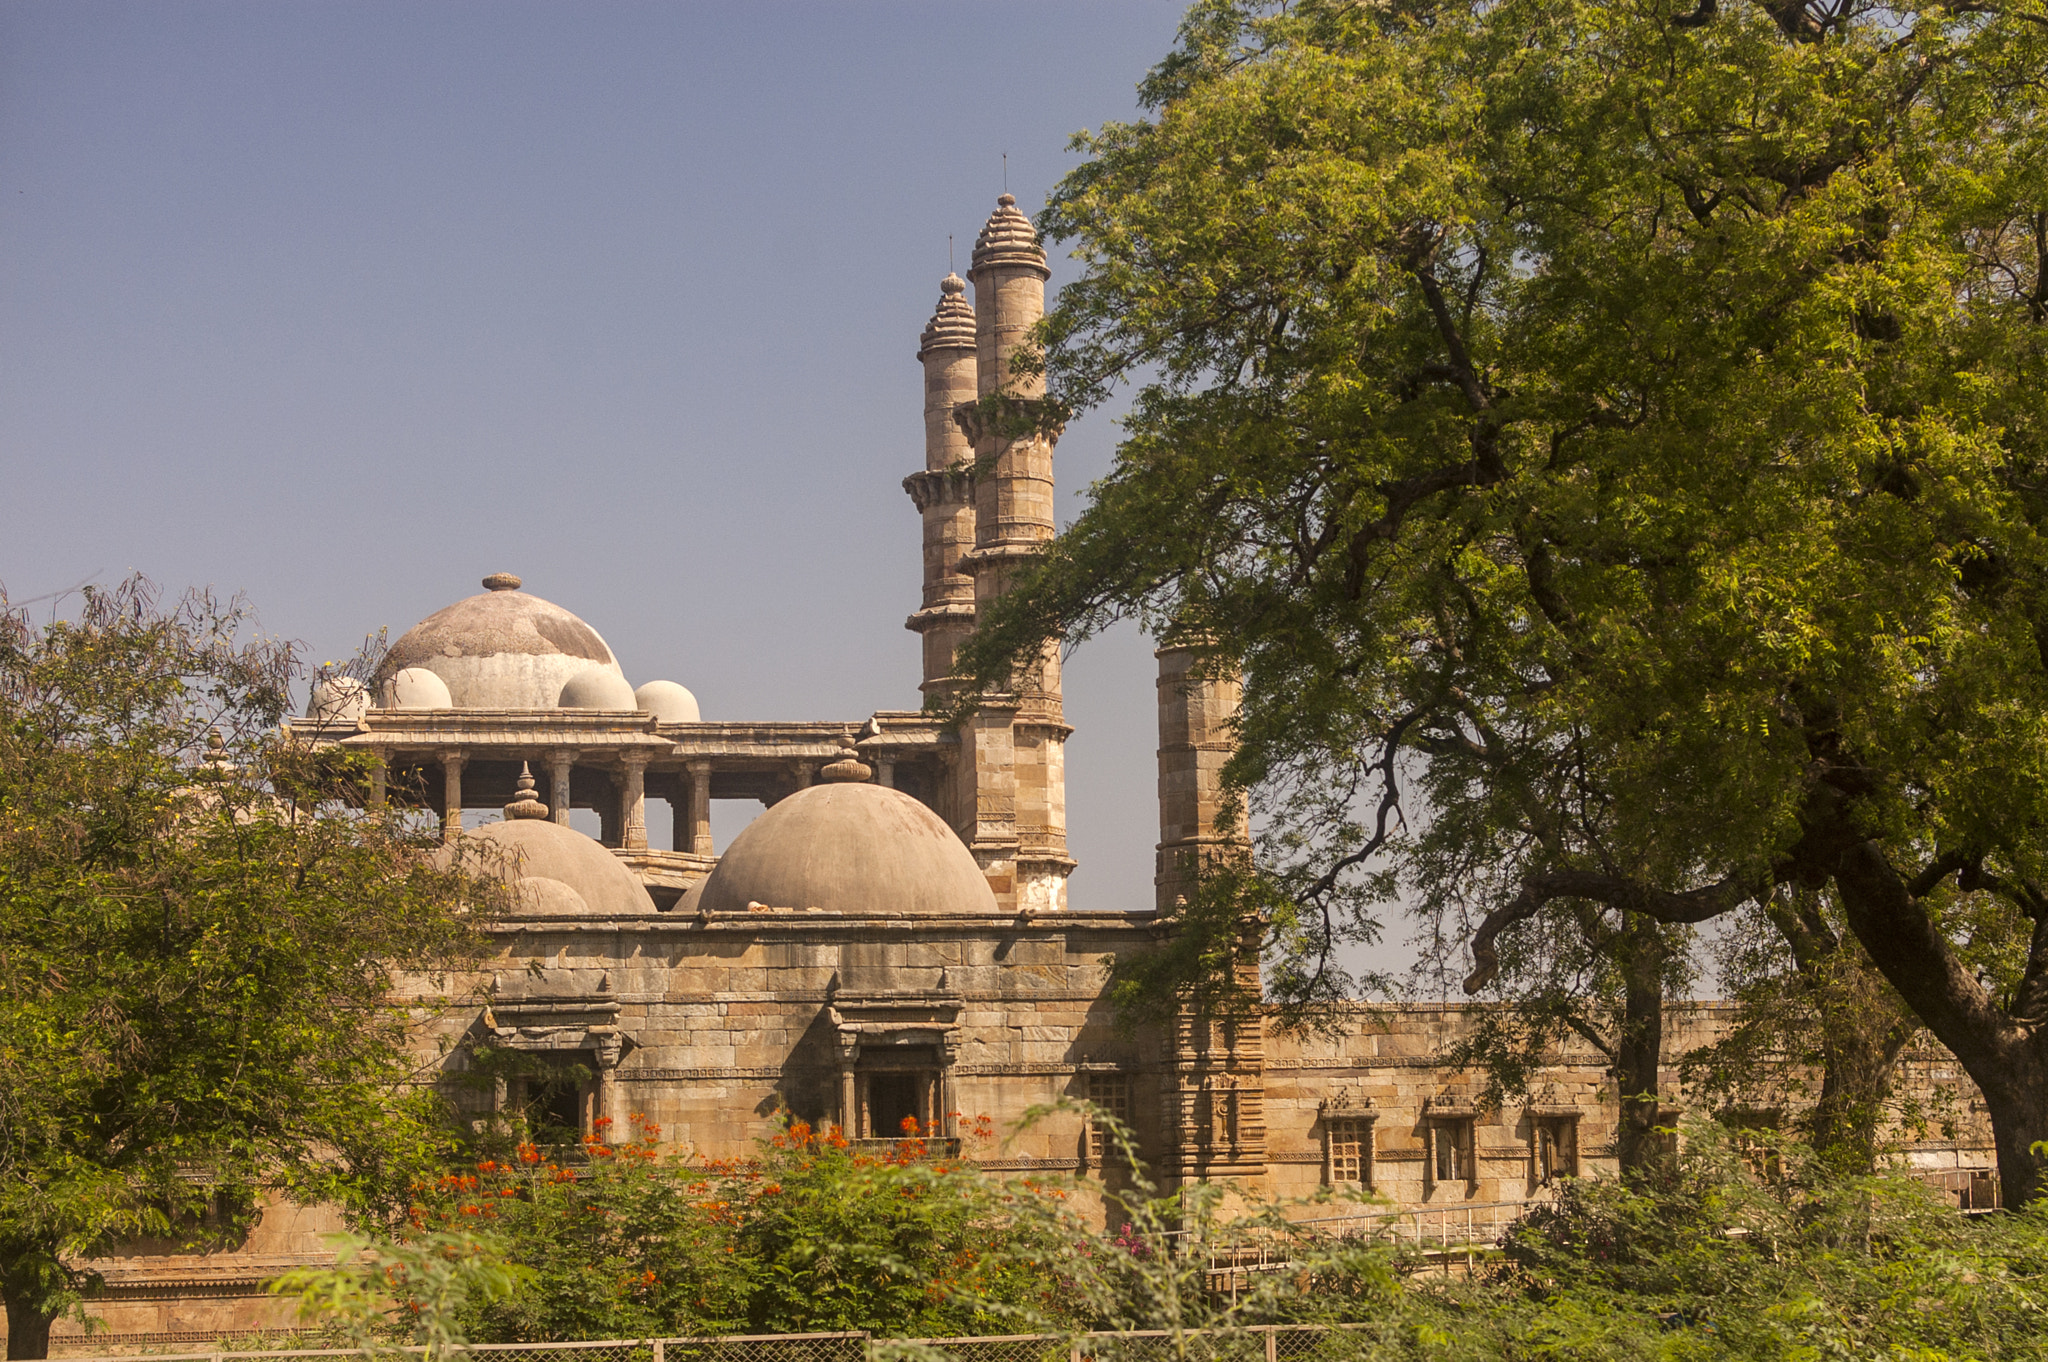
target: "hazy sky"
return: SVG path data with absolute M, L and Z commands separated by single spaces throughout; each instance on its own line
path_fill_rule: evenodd
M 0 580 L 15 601 L 139 568 L 170 588 L 202 583 L 251 595 L 267 628 L 335 658 L 380 626 L 395 634 L 505 569 L 603 632 L 634 683 L 667 676 L 693 688 L 708 718 L 847 718 L 916 705 L 919 520 L 899 481 L 922 464 L 920 369 L 913 356 L 955 238 L 961 263 L 1004 182 L 1031 212 L 1074 159 L 1071 133 L 1135 113 L 1133 86 L 1170 45 L 1182 6 L 1172 0 L 994 3 L 124 3 L 10 1 L 0 8 Z M 1148 907 L 1155 835 L 1153 667 L 1146 641 L 1130 634 L 1084 647 L 1067 670 L 1074 906 Z M 1107 465 L 1116 427 L 1098 415 L 1071 428 L 1056 457 L 1065 514 Z M 723 837 L 758 806 L 719 808 Z

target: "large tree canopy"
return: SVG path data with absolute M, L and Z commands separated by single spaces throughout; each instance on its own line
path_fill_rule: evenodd
M 266 1188 L 356 1206 L 405 1187 L 443 1153 L 442 1125 L 408 1046 L 408 1011 L 390 1000 L 396 972 L 460 965 L 478 946 L 462 912 L 491 890 L 462 868 L 430 859 L 439 838 L 418 836 L 388 817 L 350 807 L 362 773 L 277 737 L 294 670 L 293 648 L 252 634 L 246 609 L 194 593 L 166 607 L 137 579 L 109 592 L 88 591 L 74 618 L 39 627 L 0 601 L 0 1293 L 7 1307 L 9 1358 L 45 1356 L 50 1321 L 92 1284 L 76 1260 L 137 1236 L 189 1241 L 242 1228 Z
M 1093 133 L 1040 222 L 1085 262 L 1044 328 L 1055 417 L 1136 387 L 1125 441 L 1081 517 L 985 621 L 966 662 L 989 685 L 1046 633 L 1080 636 L 1123 614 L 1206 637 L 1247 679 L 1235 780 L 1266 817 L 1264 877 L 1285 1000 L 1309 1003 L 1346 987 L 1329 949 L 1399 888 L 1472 930 L 1477 989 L 1518 937 L 1566 913 L 1593 939 L 1703 921 L 1785 887 L 1827 888 L 1874 963 L 1985 1090 L 2009 1196 L 2043 1190 L 2031 1142 L 2048 1137 L 2048 552 L 2040 530 L 2048 504 L 2048 172 L 2042 120 L 2048 17 L 2037 0 L 1951 8 L 1841 0 L 1675 5 L 1659 0 L 1242 4 L 1200 3 L 1141 90 L 1151 117 Z

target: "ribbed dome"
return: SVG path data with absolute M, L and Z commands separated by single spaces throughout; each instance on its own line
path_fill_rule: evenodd
M 1044 254 L 1029 218 L 1015 207 L 1015 197 L 1005 192 L 998 199 L 998 206 L 982 228 L 973 249 L 971 276 L 986 268 L 1001 266 L 1024 266 L 1034 268 L 1044 277 L 1050 277 Z
M 751 905 L 854 914 L 996 914 L 997 904 L 985 878 L 962 842 L 934 812 L 912 797 L 894 789 L 868 783 L 828 783 L 803 788 L 770 808 L 738 834 L 705 882 L 697 903 L 706 912 L 742 912 Z
M 398 639 L 378 670 L 378 683 L 405 668 L 431 671 L 446 683 L 455 708 L 555 709 L 564 685 L 577 674 L 596 665 L 624 677 L 607 643 L 577 616 L 545 600 L 519 591 L 520 579 L 508 574 L 492 574 L 484 593 L 461 600 L 420 622 Z
M 528 915 L 613 917 L 652 914 L 655 906 L 641 883 L 619 859 L 587 835 L 544 819 L 514 817 L 464 833 L 464 840 L 483 855 L 482 870 L 499 875 L 516 888 L 520 902 L 516 911 Z
M 958 275 L 950 273 L 941 282 L 941 298 L 933 315 L 922 334 L 917 358 L 922 360 L 927 353 L 943 349 L 974 349 L 976 345 L 976 327 L 974 310 L 964 297 L 966 284 Z

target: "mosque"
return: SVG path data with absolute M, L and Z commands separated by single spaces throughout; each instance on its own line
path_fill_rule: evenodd
M 438 814 L 447 840 L 495 853 L 515 906 L 490 927 L 500 954 L 422 1041 L 464 1117 L 574 1133 L 644 1115 L 682 1157 L 744 1157 L 786 1111 L 866 1140 L 898 1137 L 908 1120 L 940 1141 L 964 1140 L 979 1116 L 1008 1131 L 1030 1107 L 1084 1098 L 1128 1121 L 1145 1158 L 1169 1183 L 1227 1178 L 1253 1196 L 1304 1197 L 1325 1186 L 1363 1186 L 1408 1209 L 1495 1207 L 1540 1195 L 1556 1178 L 1613 1167 L 1614 1100 L 1603 1057 L 1584 1044 L 1561 1051 L 1524 1100 L 1493 1109 L 1478 1103 L 1479 1080 L 1440 1061 L 1474 1014 L 1460 1004 L 1359 1012 L 1338 1034 L 1295 1036 L 1254 1019 L 1119 1030 L 1107 993 L 1108 961 L 1151 949 L 1201 859 L 1232 845 L 1218 818 L 1236 691 L 1183 646 L 1158 652 L 1158 844 L 1154 903 L 1070 903 L 1061 691 L 1057 650 L 962 722 L 916 707 L 811 723 L 705 717 L 684 685 L 628 678 L 596 629 L 502 571 L 401 635 L 370 683 L 324 683 L 291 730 L 309 743 L 364 749 L 378 762 L 373 796 Z M 907 624 L 922 637 L 922 695 L 951 694 L 954 652 L 1024 559 L 1054 535 L 1053 459 L 1059 428 L 1038 416 L 1041 382 L 1011 362 L 1044 305 L 1046 259 L 1029 221 L 1006 193 L 978 236 L 967 281 L 948 275 L 916 353 L 923 370 L 925 463 L 903 481 L 922 523 L 923 592 Z M 319 1210 L 276 1205 L 239 1252 L 203 1258 L 141 1255 L 111 1260 L 93 1348 L 196 1343 L 278 1322 L 260 1284 L 283 1267 L 319 1257 L 330 1222 Z M 961 1153 L 984 1167 L 1111 1177 L 1100 1132 L 1072 1113 Z M 1914 1149 L 1914 1160 L 1968 1177 L 1994 1163 L 1981 1103 L 1950 1057 L 1912 1057 L 1910 1081 L 1951 1097 L 1955 1137 Z M 711 800 L 757 801 L 762 811 L 722 849 L 712 839 Z M 1713 1033 L 1720 1009 L 1699 1003 L 1674 1010 L 1672 1054 Z M 673 812 L 670 850 L 649 845 L 649 798 Z M 570 826 L 574 809 L 596 814 L 597 838 Z

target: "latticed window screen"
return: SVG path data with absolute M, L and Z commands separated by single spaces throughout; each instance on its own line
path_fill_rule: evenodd
M 1326 1127 L 1331 1183 L 1368 1184 L 1370 1179 L 1369 1156 L 1371 1133 L 1371 1122 L 1353 1118 L 1329 1118 Z
M 1094 1073 L 1087 1076 L 1087 1099 L 1103 1112 L 1128 1127 L 1131 1119 L 1130 1081 L 1128 1075 L 1113 1073 Z M 1091 1165 L 1099 1167 L 1111 1152 L 1106 1132 L 1098 1122 L 1091 1120 L 1088 1129 L 1088 1157 Z

